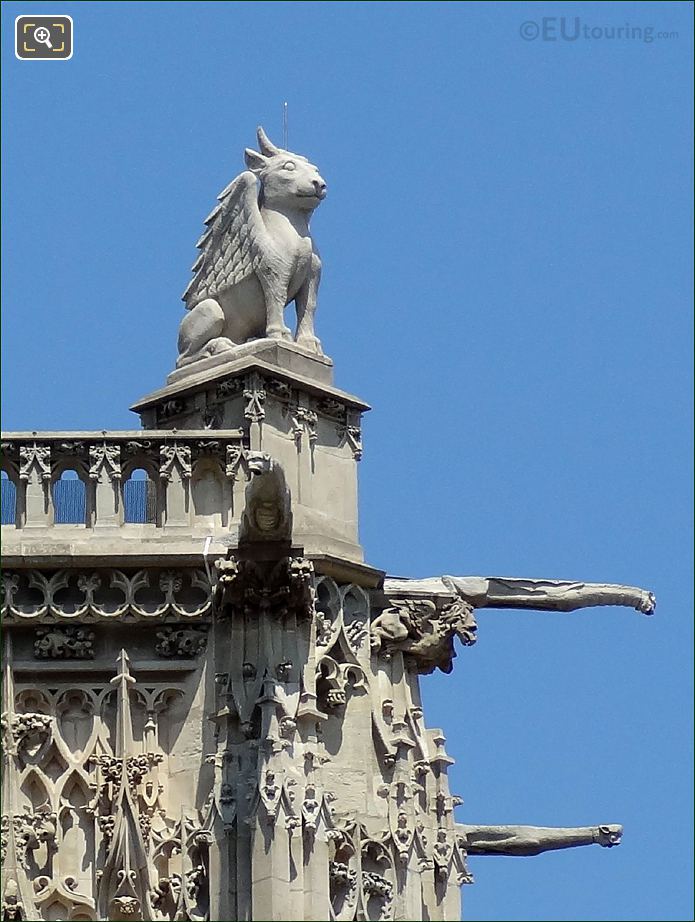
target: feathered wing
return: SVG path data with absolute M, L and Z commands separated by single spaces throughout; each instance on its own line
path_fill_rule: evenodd
M 263 253 L 263 244 L 267 244 L 267 236 L 259 208 L 256 179 L 252 172 L 244 171 L 229 184 L 218 196 L 219 203 L 205 220 L 206 229 L 196 245 L 201 252 L 192 268 L 194 276 L 182 296 L 188 310 L 205 297 L 215 297 L 220 290 L 236 284 L 254 272 L 261 260 Z

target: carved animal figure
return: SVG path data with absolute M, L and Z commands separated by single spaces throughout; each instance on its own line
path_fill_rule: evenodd
M 326 195 L 326 185 L 317 168 L 304 157 L 276 147 L 259 126 L 257 134 L 260 153 L 246 148 L 245 158 L 248 168 L 229 184 L 218 197 L 219 203 L 205 221 L 206 229 L 197 245 L 201 252 L 193 267 L 194 277 L 182 296 L 189 314 L 184 317 L 179 329 L 177 367 L 226 350 L 252 339 L 266 337 L 291 340 L 293 335 L 284 322 L 284 307 L 295 301 L 297 322 L 294 340 L 301 346 L 320 353 L 321 347 L 314 331 L 314 317 L 322 263 L 309 231 L 310 216 Z
M 253 475 L 246 489 L 245 503 L 240 530 L 240 543 L 244 544 L 250 541 L 291 540 L 292 526 L 291 499 L 282 467 L 266 453 L 258 452 L 247 452 L 246 457 L 250 473 Z

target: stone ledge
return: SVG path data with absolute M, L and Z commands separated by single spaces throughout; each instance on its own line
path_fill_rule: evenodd
M 178 439 L 184 441 L 192 440 L 221 441 L 241 440 L 245 437 L 241 428 L 225 429 L 191 429 L 179 430 L 171 429 L 106 430 L 70 430 L 2 431 L 1 436 L 3 442 L 61 442 L 90 441 L 94 442 L 140 440 L 154 441 L 161 440 L 169 442 Z
M 310 351 L 293 342 L 271 339 L 260 339 L 240 345 L 231 350 L 196 361 L 175 370 L 167 376 L 167 386 L 193 378 L 198 378 L 216 370 L 229 370 L 241 361 L 249 357 L 256 356 L 279 368 L 315 379 L 321 383 L 331 385 L 333 378 L 333 361 L 327 356 Z
M 106 671 L 113 669 L 113 664 L 109 659 L 104 658 L 87 661 L 81 661 L 72 659 L 53 661 L 40 659 L 28 660 L 13 660 L 13 671 L 18 674 L 35 674 L 39 671 L 43 674 L 69 674 L 73 676 L 77 673 L 90 675 L 95 674 L 102 674 Z M 199 670 L 199 664 L 193 657 L 186 660 L 168 660 L 164 661 L 142 660 L 136 660 L 131 663 L 132 671 L 139 675 L 144 673 L 153 674 L 187 673 Z M 152 627 L 162 628 L 164 622 L 159 622 Z M 90 622 L 90 628 L 94 626 L 94 622 Z M 32 623 L 32 627 L 40 626 Z
M 331 397 L 352 409 L 362 412 L 370 410 L 370 405 L 353 395 L 332 386 L 272 364 L 254 356 L 247 356 L 238 361 L 214 368 L 209 371 L 189 376 L 184 380 L 171 384 L 144 396 L 130 407 L 133 412 L 140 413 L 155 406 L 159 403 L 177 396 L 197 392 L 228 377 L 236 377 L 247 372 L 258 372 L 268 377 L 290 382 L 312 394 Z M 218 430 L 205 430 L 208 436 Z

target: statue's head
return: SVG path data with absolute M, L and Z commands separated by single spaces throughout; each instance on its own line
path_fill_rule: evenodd
M 262 200 L 267 205 L 308 212 L 312 212 L 326 195 L 327 187 L 316 166 L 312 164 L 304 157 L 277 147 L 270 141 L 260 126 L 257 131 L 258 142 L 260 153 L 249 149 L 244 150 L 247 167 L 260 179 Z

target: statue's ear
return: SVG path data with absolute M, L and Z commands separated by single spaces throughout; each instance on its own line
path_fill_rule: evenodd
M 257 174 L 260 173 L 267 164 L 267 158 L 255 151 L 247 148 L 245 151 L 245 160 L 246 164 L 251 171 Z

